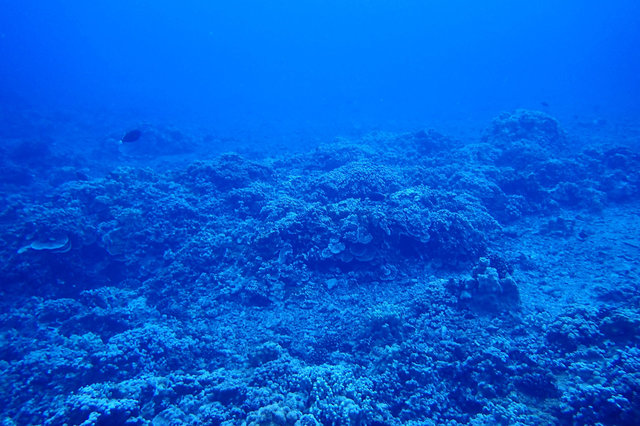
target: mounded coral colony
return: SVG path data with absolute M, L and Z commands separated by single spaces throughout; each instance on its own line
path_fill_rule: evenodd
M 640 220 L 633 214 L 640 191 L 640 154 L 620 146 L 577 148 L 554 119 L 540 112 L 519 111 L 496 118 L 479 142 L 461 143 L 432 131 L 398 135 L 380 135 L 355 142 L 341 141 L 306 152 L 259 159 L 230 153 L 166 171 L 138 168 L 117 168 L 101 179 L 57 171 L 56 185 L 39 198 L 3 192 L 0 213 L 2 268 L 0 376 L 2 414 L 5 422 L 64 424 L 385 424 L 634 424 L 640 416 L 640 335 L 639 290 Z M 25 175 L 9 156 L 0 161 L 18 177 Z M 25 177 L 19 185 L 34 184 Z

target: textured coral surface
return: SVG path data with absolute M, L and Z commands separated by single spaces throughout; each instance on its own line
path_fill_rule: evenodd
M 217 153 L 170 129 L 151 129 L 152 143 L 129 153 L 103 147 L 81 154 L 60 152 L 51 144 L 5 136 L 2 145 L 0 189 L 0 414 L 3 424 L 275 424 L 279 425 L 636 424 L 640 415 L 640 155 L 636 146 L 605 138 L 585 143 L 545 113 L 520 110 L 499 116 L 476 139 L 456 140 L 431 130 L 405 134 L 377 134 L 351 140 L 341 139 L 299 152 L 286 151 Z

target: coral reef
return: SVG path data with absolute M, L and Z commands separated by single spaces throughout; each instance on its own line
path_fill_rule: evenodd
M 0 324 L 0 412 L 6 424 L 278 424 L 304 426 L 324 424 L 380 425 L 421 424 L 633 424 L 640 416 L 640 294 L 636 285 L 640 276 L 640 221 L 635 213 L 640 192 L 640 153 L 623 146 L 573 146 L 570 158 L 565 150 L 569 137 L 554 118 L 542 113 L 522 110 L 497 117 L 479 141 L 456 141 L 431 130 L 402 134 L 374 134 L 357 141 L 340 140 L 308 152 L 231 153 L 177 161 L 169 167 L 113 164 L 107 174 L 93 175 L 49 147 L 12 139 L 3 147 L 0 204 L 1 297 Z M 154 141 L 171 140 L 170 147 L 138 155 L 183 153 L 191 135 L 160 128 L 147 130 Z M 35 148 L 41 156 L 27 156 Z

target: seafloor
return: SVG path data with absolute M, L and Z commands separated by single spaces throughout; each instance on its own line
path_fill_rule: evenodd
M 598 130 L 607 123 L 591 122 L 565 131 L 555 119 L 541 112 L 519 111 L 497 117 L 480 136 L 462 141 L 430 130 L 406 134 L 376 134 L 356 140 L 341 139 L 300 152 L 281 151 L 186 155 L 171 164 L 166 155 L 195 141 L 172 129 L 145 129 L 153 138 L 128 152 L 104 149 L 100 155 L 67 154 L 47 127 L 26 139 L 6 122 L 0 160 L 1 311 L 0 316 L 0 401 L 2 424 L 120 424 L 381 425 L 638 424 L 640 417 L 640 158 L 637 133 Z M 126 167 L 110 167 L 119 158 L 135 159 Z

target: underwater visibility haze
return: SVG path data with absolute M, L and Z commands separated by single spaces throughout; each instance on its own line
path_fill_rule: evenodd
M 248 0 L 233 2 L 187 0 L 178 4 L 170 1 L 44 2 L 3 0 L 1 18 L 2 88 L 47 107 L 78 107 L 113 114 L 134 114 L 133 118 L 161 116 L 165 120 L 201 121 L 229 132 L 254 128 L 269 131 L 326 131 L 329 136 L 348 131 L 436 125 L 443 120 L 490 120 L 500 111 L 526 107 L 539 109 L 544 101 L 561 117 L 638 114 L 638 48 L 640 6 L 635 1 L 512 1 L 325 0 L 260 2 Z
M 0 0 L 0 420 L 2 424 L 97 425 L 640 425 L 640 3 L 633 1 L 310 0 L 304 1 L 19 1 Z

